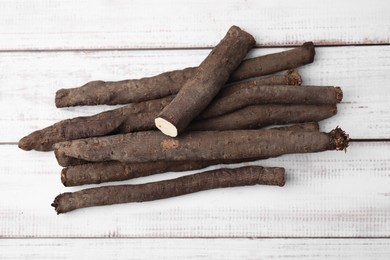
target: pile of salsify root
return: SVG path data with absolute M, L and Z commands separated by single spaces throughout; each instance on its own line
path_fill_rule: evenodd
M 32 133 L 18 141 L 22 150 L 54 151 L 58 163 L 64 167 L 61 173 L 61 181 L 66 186 L 73 186 L 125 180 L 166 172 L 195 170 L 221 164 L 220 168 L 168 180 L 134 185 L 119 185 L 105 186 L 64 193 L 57 196 L 52 205 L 58 214 L 68 212 L 80 208 L 120 203 L 150 201 L 182 195 L 210 189 L 258 184 L 283 186 L 285 182 L 285 169 L 280 167 L 247 166 L 238 168 L 226 167 L 227 164 L 255 161 L 292 153 L 304 153 L 347 149 L 349 138 L 339 127 L 328 133 L 320 132 L 318 122 L 337 114 L 337 105 L 342 99 L 343 94 L 339 87 L 327 86 L 301 86 L 302 80 L 296 68 L 314 61 L 315 52 L 313 42 L 307 42 L 297 48 L 254 58 L 244 59 L 255 43 L 254 38 L 248 33 L 233 25 L 224 37 L 212 50 L 199 66 L 167 72 L 151 77 L 112 82 L 92 81 L 80 87 L 58 90 L 55 97 L 56 107 L 62 107 L 104 104 L 108 105 L 127 104 L 122 107 L 90 116 L 68 119 Z

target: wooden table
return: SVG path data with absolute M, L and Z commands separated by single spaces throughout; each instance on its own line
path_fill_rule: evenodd
M 52 153 L 26 152 L 17 148 L 18 140 L 32 131 L 45 127 L 59 120 L 113 109 L 109 106 L 54 108 L 54 94 L 59 88 L 79 86 L 91 80 L 117 80 L 155 75 L 165 71 L 198 65 L 232 25 L 236 24 L 254 35 L 258 45 L 249 56 L 278 52 L 307 41 L 314 41 L 317 47 L 315 62 L 300 69 L 305 85 L 340 85 L 345 93 L 336 116 L 321 123 L 321 129 L 327 132 L 339 124 L 353 138 L 390 138 L 390 3 L 381 0 L 361 1 L 314 1 L 306 0 L 284 1 L 204 1 L 97 1 L 1 0 L 0 7 L 0 159 L 0 259 L 61 259 L 65 258 L 80 259 L 158 258 L 167 259 L 260 259 L 267 258 L 298 259 L 390 259 L 390 145 L 385 142 L 352 143 L 347 151 L 292 155 L 253 163 L 266 166 L 284 166 L 287 171 L 287 184 L 284 188 L 259 186 L 213 190 L 166 200 L 136 204 L 126 204 L 84 209 L 57 216 L 50 205 L 56 194 L 81 188 L 64 188 L 60 181 L 60 169 Z M 124 183 L 138 183 L 177 177 L 191 172 L 162 174 L 128 181 Z

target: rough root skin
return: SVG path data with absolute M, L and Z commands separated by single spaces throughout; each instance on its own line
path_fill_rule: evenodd
M 335 129 L 330 132 L 332 143 L 337 151 L 346 150 L 349 145 L 349 141 L 350 139 L 348 134 L 340 128 L 337 126 Z
M 32 142 L 31 138 L 28 136 L 26 136 L 22 138 L 18 143 L 18 147 L 23 150 L 28 151 L 32 150 L 33 149 Z
M 200 131 L 187 132 L 176 138 L 170 138 L 157 131 L 146 131 L 127 134 L 62 142 L 55 145 L 55 151 L 58 163 L 62 166 L 74 165 L 74 160 L 85 160 L 90 162 L 117 161 L 128 163 L 159 161 L 197 161 L 206 160 L 263 158 L 276 157 L 285 154 L 297 153 L 318 152 L 336 149 L 330 133 L 284 131 L 268 129 L 266 130 L 254 130 Z M 148 145 L 144 145 L 146 139 Z

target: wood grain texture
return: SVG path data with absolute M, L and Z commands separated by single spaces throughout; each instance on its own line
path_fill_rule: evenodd
M 55 196 L 62 192 L 79 190 L 79 187 L 65 188 L 60 183 L 60 169 L 52 153 L 25 152 L 18 149 L 16 145 L 0 145 L 0 158 L 7 163 L 0 165 L 0 188 L 2 196 L 0 196 L 0 236 L 5 237 L 388 237 L 390 233 L 389 221 L 390 199 L 390 156 L 387 143 L 353 143 L 347 152 L 327 152 L 315 154 L 290 155 L 249 164 L 268 166 L 281 166 L 286 168 L 286 184 L 283 188 L 258 186 L 213 190 L 175 198 L 151 202 L 116 205 L 83 209 L 66 214 L 57 216 L 50 205 Z M 121 183 L 139 183 L 177 177 L 195 172 L 169 173 L 126 181 Z
M 196 65 L 208 54 L 208 50 L 174 50 L 170 51 L 118 51 L 96 52 L 37 52 L 15 53 L 0 53 L 0 67 L 7 70 L 0 70 L 0 110 L 5 111 L 0 118 L 0 142 L 16 142 L 21 138 L 31 132 L 50 125 L 60 120 L 78 116 L 89 115 L 115 108 L 107 106 L 78 107 L 59 109 L 55 108 L 54 101 L 55 92 L 60 88 L 79 86 L 91 80 L 117 80 L 155 75 L 161 72 Z M 390 62 L 390 46 L 367 46 L 363 47 L 326 47 L 318 48 L 315 62 L 300 69 L 305 85 L 340 85 L 344 92 L 344 100 L 338 107 L 338 115 L 321 123 L 322 129 L 328 131 L 339 125 L 345 129 L 353 138 L 390 138 L 390 105 L 388 101 L 390 94 L 390 76 L 389 72 Z M 258 49 L 251 53 L 252 56 L 265 54 L 285 50 L 280 48 L 273 49 Z
M 290 1 L 220 0 L 211 2 L 205 0 L 185 2 L 177 0 L 155 1 L 145 0 L 129 1 L 122 0 L 112 1 L 81 1 L 74 0 L 58 1 L 40 0 L 31 2 L 23 0 L 2 0 L 0 4 L 0 50 L 101 49 L 186 48 L 210 47 L 215 45 L 231 25 L 237 25 L 254 35 L 259 46 L 296 45 L 311 39 L 318 44 L 332 45 L 337 44 L 374 44 L 390 42 L 390 6 L 383 0 L 362 1 L 351 0 L 343 1 L 332 0 L 320 1 L 300 0 Z
M 164 259 L 221 259 L 225 260 L 248 259 L 308 259 L 312 260 L 323 259 L 351 260 L 362 259 L 388 260 L 390 253 L 390 239 L 15 239 L 1 239 L 0 244 L 0 259 L 4 260 L 9 259 L 50 259 L 54 260 L 59 259 Z

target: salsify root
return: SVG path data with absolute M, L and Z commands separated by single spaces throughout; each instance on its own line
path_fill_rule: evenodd
M 269 185 L 284 186 L 285 182 L 285 168 L 252 166 L 240 167 L 242 168 L 231 169 L 223 168 L 185 176 L 174 179 L 166 180 L 143 184 L 108 186 L 87 189 L 71 193 L 71 192 L 64 193 L 57 196 L 52 204 L 58 214 L 68 212 L 73 210 L 87 207 L 107 205 L 123 203 L 150 201 L 179 196 L 206 190 L 221 188 L 243 186 L 262 184 L 263 185 Z
M 58 163 L 62 166 L 73 165 L 72 160 L 83 160 L 91 162 L 113 161 L 128 162 L 175 161 L 196 161 L 205 160 L 236 159 L 261 158 L 276 157 L 284 154 L 317 152 L 329 150 L 344 150 L 348 145 L 349 137 L 339 127 L 328 133 L 316 132 L 281 131 L 272 129 L 262 130 L 242 130 L 220 131 L 198 131 L 188 132 L 176 138 L 168 137 L 157 131 L 149 131 L 83 139 L 63 142 L 55 144 L 55 153 Z
M 80 164 L 80 165 L 68 166 L 61 171 L 61 180 L 64 186 L 73 186 L 89 184 L 98 184 L 103 182 L 120 181 L 166 172 L 174 172 L 194 170 L 204 168 L 212 165 L 238 163 L 257 160 L 255 159 L 224 160 L 204 161 L 177 161 L 161 161 L 141 163 L 123 163 L 115 161 Z M 319 131 L 319 126 L 317 122 L 310 122 L 308 123 L 298 124 L 289 126 L 273 128 L 275 129 L 290 131 Z
M 243 162 L 240 160 L 232 160 L 228 161 L 224 160 L 215 160 L 213 161 L 185 161 L 181 162 L 169 161 L 161 161 L 141 163 L 123 163 L 115 161 L 91 163 L 65 167 L 61 172 L 61 181 L 66 187 L 88 184 L 98 184 L 103 182 L 120 181 L 167 172 L 174 172 L 187 171 L 205 168 L 212 165 Z
M 248 106 L 231 113 L 207 119 L 194 121 L 188 128 L 189 131 L 219 131 L 232 130 L 253 129 L 257 129 L 272 125 L 280 125 L 296 123 L 301 123 L 313 121 L 320 121 L 331 117 L 337 113 L 337 109 L 336 105 L 281 105 L 269 104 L 267 105 L 258 105 Z
M 255 43 L 253 36 L 236 26 L 232 26 L 225 36 L 202 62 L 199 66 L 193 78 L 185 82 L 171 103 L 166 106 L 159 114 L 155 120 L 156 127 L 164 134 L 174 137 L 183 132 L 187 127 L 210 103 L 228 80 L 230 75 L 240 64 Z
M 154 119 L 162 109 L 172 101 L 175 96 L 169 96 L 164 98 L 129 104 L 121 108 L 103 112 L 92 116 L 78 117 L 61 121 L 43 129 L 35 131 L 23 138 L 19 142 L 19 147 L 24 150 L 51 151 L 53 144 L 58 142 L 97 136 L 102 136 L 117 133 L 127 133 L 137 131 L 155 129 Z M 258 79 L 249 81 L 245 83 L 240 83 L 240 89 L 245 84 L 249 89 L 253 86 L 279 84 L 301 84 L 301 78 L 299 74 L 295 69 L 285 74 Z M 208 116 L 201 116 L 204 118 L 219 114 L 223 114 L 223 110 L 227 111 L 232 110 L 228 103 L 226 106 L 222 106 L 222 110 L 215 110 L 212 105 L 204 111 Z M 231 94 L 222 97 L 232 105 L 231 100 Z M 230 87 L 222 90 L 222 94 L 230 88 Z M 220 106 L 221 102 L 216 103 Z M 272 96 L 267 97 L 272 99 Z
M 163 73 L 152 77 L 111 82 L 103 81 L 91 81 L 80 87 L 57 90 L 55 101 L 57 107 L 64 107 L 82 105 L 97 105 L 102 104 L 113 105 L 120 104 L 137 103 L 142 101 L 156 99 L 175 94 L 180 90 L 184 83 L 193 77 L 196 73 L 197 67 L 182 69 Z M 313 62 L 315 54 L 314 46 L 312 42 L 306 42 L 303 45 L 290 50 L 249 59 L 243 61 L 239 67 L 234 71 L 230 77 L 229 81 L 233 82 L 245 79 L 267 75 L 284 70 L 293 69 Z
M 256 81 L 249 81 L 247 82 L 239 83 L 222 90 L 205 110 L 200 114 L 198 118 L 209 118 L 229 113 L 250 105 L 271 104 L 280 104 L 333 105 L 341 102 L 343 95 L 343 93 L 340 87 L 326 86 L 302 86 L 276 85 L 266 86 L 258 84 Z
M 51 151 L 54 144 L 60 142 L 85 138 L 128 133 L 139 131 L 155 130 L 154 118 L 158 115 L 158 111 L 143 113 L 126 113 L 125 109 L 119 109 L 118 113 L 109 111 L 90 117 L 82 117 L 61 121 L 49 127 L 34 132 L 19 141 L 19 148 L 26 150 Z M 337 111 L 336 105 L 324 105 L 320 106 L 310 105 L 279 105 L 269 104 L 267 105 L 256 105 L 246 107 L 231 113 L 208 119 L 194 121 L 189 127 L 189 129 L 198 131 L 215 130 L 254 129 L 276 124 L 283 124 L 300 123 L 314 121 L 319 121 L 333 116 Z

